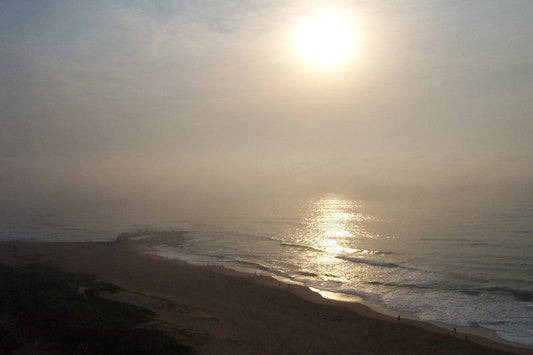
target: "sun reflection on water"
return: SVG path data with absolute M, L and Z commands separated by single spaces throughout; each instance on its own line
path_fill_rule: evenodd
M 288 236 L 288 243 L 305 247 L 306 249 L 298 249 L 293 256 L 297 259 L 301 269 L 317 274 L 325 282 L 347 282 L 361 276 L 365 271 L 365 265 L 351 263 L 345 258 L 360 257 L 366 255 L 373 254 L 372 247 L 367 250 L 373 240 L 378 236 L 370 232 L 368 228 L 370 222 L 375 222 L 376 218 L 363 212 L 363 205 L 359 202 L 337 197 L 328 197 L 313 201 L 304 209 L 303 225 L 293 230 Z M 360 271 L 354 273 L 354 267 Z
M 282 241 L 283 250 L 278 257 L 279 261 L 276 267 L 283 272 L 295 274 L 294 279 L 319 289 L 330 290 L 345 290 L 345 285 L 349 285 L 349 289 L 363 290 L 369 287 L 369 282 L 389 277 L 396 269 L 389 267 L 390 263 L 387 250 L 390 238 L 379 233 L 381 220 L 367 211 L 372 211 L 373 206 L 357 201 L 332 195 L 328 195 L 324 198 L 308 201 L 299 211 L 298 223 L 294 225 L 285 232 Z
M 358 238 L 373 238 L 372 234 L 365 230 L 363 223 L 376 219 L 368 215 L 360 212 L 362 206 L 359 202 L 338 198 L 323 198 L 312 203 L 308 211 L 304 229 L 300 231 L 298 237 L 299 241 L 305 244 L 334 255 L 343 254 L 363 253 L 366 251 L 355 248 Z

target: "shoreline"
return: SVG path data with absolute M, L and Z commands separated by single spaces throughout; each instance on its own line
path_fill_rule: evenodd
M 317 290 L 317 291 L 323 298 L 335 300 L 340 302 L 353 303 L 359 303 L 367 307 L 374 312 L 394 318 L 400 315 L 402 320 L 405 320 L 415 325 L 422 323 L 428 325 L 437 327 L 447 332 L 451 332 L 455 329 L 458 335 L 469 335 L 478 336 L 487 340 L 512 346 L 520 347 L 533 350 L 533 347 L 530 348 L 526 345 L 509 341 L 498 335 L 496 331 L 489 328 L 478 326 L 460 326 L 438 321 L 426 320 L 421 319 L 411 314 L 404 312 L 400 312 L 388 309 L 379 305 L 374 304 L 358 297 L 329 291 Z M 353 301 L 349 299 L 353 297 Z
M 436 331 L 441 334 L 446 334 L 453 332 L 454 336 L 459 337 L 468 335 L 474 341 L 479 340 L 480 344 L 488 344 L 483 339 L 487 341 L 513 347 L 522 348 L 533 352 L 533 348 L 526 345 L 510 341 L 503 338 L 494 330 L 479 326 L 460 326 L 438 321 L 426 320 L 421 319 L 412 314 L 405 312 L 392 310 L 377 304 L 372 303 L 358 296 L 319 289 L 307 286 L 300 282 L 296 281 L 265 271 L 242 268 L 230 267 L 222 264 L 210 263 L 194 262 L 176 257 L 169 257 L 159 254 L 157 250 L 148 247 L 144 250 L 138 249 L 148 255 L 167 260 L 174 260 L 201 267 L 222 267 L 227 270 L 231 270 L 242 274 L 270 277 L 282 283 L 289 284 L 305 288 L 319 295 L 322 299 L 341 303 L 350 308 L 350 305 L 360 305 L 368 308 L 368 312 L 363 313 L 367 316 L 377 319 L 381 319 L 378 315 L 385 316 L 389 320 L 393 320 L 400 316 L 403 321 L 409 324 L 431 331 Z M 355 311 L 360 312 L 357 308 Z
M 461 326 L 457 334 L 439 325 L 402 316 L 401 321 L 390 315 L 380 313 L 364 304 L 329 299 L 305 286 L 283 283 L 271 276 L 255 275 L 219 266 L 199 266 L 149 253 L 146 248 L 135 245 L 121 245 L 115 242 L 86 242 L 59 243 L 13 242 L 0 242 L 0 263 L 17 266 L 35 262 L 46 264 L 65 271 L 86 272 L 110 281 L 127 290 L 116 298 L 150 308 L 160 314 L 162 321 L 185 327 L 191 335 L 189 342 L 203 353 L 251 353 L 259 349 L 304 351 L 310 344 L 319 351 L 347 353 L 354 346 L 358 346 L 358 352 L 390 352 L 394 353 L 434 351 L 436 345 L 438 352 L 478 353 L 493 350 L 526 354 L 533 354 L 533 349 L 507 342 L 503 339 L 491 339 L 478 335 L 469 335 L 467 341 Z M 190 310 L 186 312 L 174 309 L 165 309 L 153 299 L 168 299 Z

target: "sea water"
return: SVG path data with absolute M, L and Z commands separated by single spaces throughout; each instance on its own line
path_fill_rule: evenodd
M 252 209 L 227 213 L 219 217 L 204 216 L 138 225 L 117 225 L 104 227 L 97 222 L 81 224 L 56 223 L 53 216 L 42 216 L 2 223 L 2 239 L 48 240 L 111 240 L 119 231 L 142 229 L 178 229 L 188 231 L 184 247 L 159 246 L 153 251 L 160 255 L 200 263 L 220 264 L 240 270 L 269 274 L 314 288 L 357 297 L 395 312 L 407 313 L 423 320 L 447 323 L 458 326 L 479 326 L 494 330 L 502 339 L 533 347 L 533 209 L 526 205 L 504 210 L 485 206 L 464 207 L 450 206 L 444 208 L 428 205 L 390 204 L 385 206 L 338 195 L 325 195 L 300 201 L 288 209 L 256 212 Z

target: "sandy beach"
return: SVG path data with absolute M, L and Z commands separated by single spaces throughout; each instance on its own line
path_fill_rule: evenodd
M 213 354 L 285 354 L 289 353 L 306 354 L 339 354 L 398 353 L 441 354 L 533 353 L 533 351 L 472 335 L 457 333 L 422 322 L 392 317 L 377 313 L 362 305 L 325 299 L 306 288 L 283 283 L 263 275 L 245 274 L 218 266 L 198 266 L 146 254 L 146 250 L 136 245 L 112 242 L 63 243 L 1 242 L 0 247 L 0 263 L 12 266 L 23 266 L 32 262 L 48 265 L 60 270 L 88 273 L 122 287 L 122 292 L 105 296 L 147 308 L 157 313 L 157 326 L 191 346 L 200 353 Z

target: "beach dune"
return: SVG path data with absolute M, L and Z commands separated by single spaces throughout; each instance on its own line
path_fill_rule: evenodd
M 241 273 L 218 266 L 196 266 L 147 254 L 138 245 L 112 242 L 63 243 L 1 242 L 0 247 L 0 263 L 15 266 L 22 266 L 32 262 L 48 265 L 61 270 L 88 273 L 120 286 L 123 291 L 103 296 L 148 308 L 157 314 L 155 325 L 201 353 L 232 354 L 291 353 L 304 354 L 323 353 L 335 354 L 399 353 L 442 354 L 458 353 L 465 354 L 484 354 L 505 352 L 532 353 L 526 349 L 470 335 L 468 340 L 459 332 L 455 333 L 426 323 L 392 317 L 377 313 L 362 305 L 329 300 L 303 287 L 282 283 L 270 277 Z

